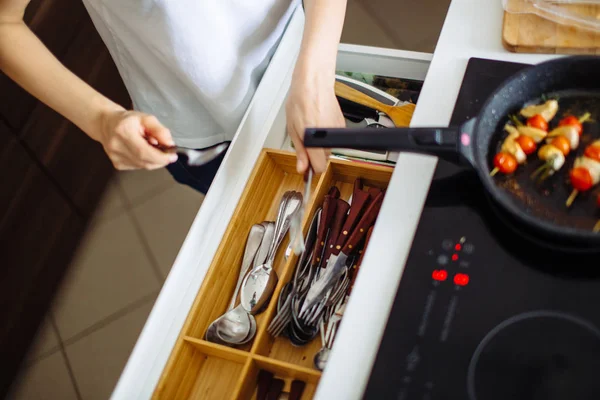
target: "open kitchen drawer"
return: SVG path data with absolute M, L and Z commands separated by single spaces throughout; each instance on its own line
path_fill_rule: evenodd
M 292 153 L 280 153 L 276 150 L 264 152 L 264 148 L 281 149 L 287 146 L 284 105 L 301 39 L 304 17 L 300 8 L 293 16 L 209 191 L 194 221 L 113 394 L 112 399 L 229 398 L 252 394 L 258 369 L 266 369 L 288 378 L 297 377 L 308 382 L 303 398 L 310 398 L 322 374 L 312 368 L 312 356 L 320 344 L 320 339 L 302 348 L 295 348 L 281 339 L 272 340 L 265 330 L 265 323 L 273 317 L 273 300 L 266 311 L 258 317 L 259 330 L 253 342 L 246 346 L 234 349 L 202 341 L 206 326 L 225 310 L 234 286 L 248 230 L 251 225 L 266 218 L 274 218 L 278 202 L 285 189 L 302 190 L 302 180 L 295 172 Z M 431 56 L 427 54 L 342 44 L 338 49 L 337 70 L 419 80 L 425 79 Z M 352 184 L 352 177 L 359 175 L 379 186 L 386 186 L 392 174 L 392 168 L 351 164 L 337 160 L 331 162 L 327 173 L 314 179 L 313 198 L 307 217 L 311 217 L 320 194 L 332 180 L 343 180 L 346 200 Z M 282 284 L 288 280 L 295 264 L 295 257 L 285 262 L 278 253 L 277 266 L 280 282 L 272 299 L 276 299 Z M 251 196 L 257 183 L 261 184 L 260 207 Z M 351 303 L 343 319 L 355 318 Z M 396 223 L 394 215 L 386 215 L 384 224 Z M 398 195 L 393 191 L 387 191 L 386 199 Z M 380 243 L 371 241 L 369 247 L 379 247 Z M 230 269 L 223 269 L 221 263 L 230 263 Z M 372 268 L 366 261 L 361 270 Z M 354 285 L 359 288 L 362 274 Z M 336 358 L 335 346 L 330 363 Z M 391 258 L 386 263 L 395 263 L 399 261 Z M 342 322 L 340 333 L 346 330 Z M 344 337 L 337 335 L 336 342 Z
M 257 332 L 250 343 L 234 348 L 205 341 L 204 335 L 210 323 L 226 311 L 236 283 L 248 233 L 252 225 L 266 220 L 275 221 L 282 195 L 289 190 L 303 191 L 303 177 L 295 171 L 296 158 L 294 153 L 277 150 L 263 150 L 248 182 L 196 298 L 154 394 L 155 399 L 251 399 L 256 393 L 258 370 L 263 369 L 274 373 L 276 378 L 287 380 L 288 386 L 293 379 L 303 380 L 306 384 L 302 399 L 310 399 L 316 389 L 321 373 L 313 367 L 313 358 L 322 345 L 319 336 L 306 345 L 295 347 L 286 336 L 272 337 L 267 330 L 268 325 L 275 315 L 277 299 L 283 285 L 292 278 L 298 259 L 293 254 L 286 260 L 284 255 L 287 242 L 285 238 L 279 249 L 273 265 L 279 279 L 277 286 L 265 311 L 256 316 Z M 338 160 L 331 160 L 326 171 L 312 181 L 312 194 L 306 209 L 302 230 L 306 233 L 313 215 L 322 204 L 324 197 L 333 185 L 340 189 L 340 198 L 346 200 L 351 196 L 356 178 L 360 178 L 365 190 L 370 187 L 386 188 L 392 174 L 393 168 Z M 361 269 L 358 274 L 370 273 Z

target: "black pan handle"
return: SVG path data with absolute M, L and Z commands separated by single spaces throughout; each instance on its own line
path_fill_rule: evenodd
M 304 145 L 308 147 L 331 148 L 345 148 L 363 150 L 375 150 L 409 152 L 432 155 L 456 164 L 473 164 L 473 159 L 471 143 L 473 120 L 460 127 L 438 128 L 392 128 L 380 129 L 356 128 L 310 128 L 305 131 Z

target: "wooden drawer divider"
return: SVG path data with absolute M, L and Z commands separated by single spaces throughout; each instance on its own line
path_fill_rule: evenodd
M 275 317 L 277 298 L 285 283 L 291 280 L 298 260 L 293 254 L 285 261 L 284 256 L 287 239 L 282 243 L 274 262 L 274 270 L 278 273 L 279 281 L 265 311 L 256 316 L 257 332 L 252 342 L 237 348 L 228 347 L 203 340 L 204 332 L 212 321 L 221 315 L 226 309 L 236 282 L 248 232 L 251 226 L 264 220 L 274 220 L 280 200 L 286 190 L 303 191 L 303 179 L 295 170 L 296 158 L 293 153 L 277 150 L 266 149 L 261 153 L 192 307 L 153 395 L 153 399 L 250 399 L 254 397 L 259 369 L 268 370 L 286 381 L 286 389 L 294 378 L 307 382 L 302 399 L 312 399 L 322 373 L 312 367 L 312 358 L 321 345 L 319 336 L 304 347 L 294 347 L 286 337 L 272 338 L 267 331 L 268 323 Z M 334 184 L 340 189 L 341 197 L 347 200 L 351 194 L 354 180 L 360 176 L 366 186 L 386 187 L 393 169 L 387 167 L 332 160 L 323 174 L 316 176 L 313 182 L 312 195 L 302 224 L 303 232 L 307 232 L 309 223 L 330 187 Z

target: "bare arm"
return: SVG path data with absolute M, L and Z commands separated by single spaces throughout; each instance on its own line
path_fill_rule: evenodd
M 23 21 L 24 12 L 30 0 L 0 0 L 0 69 L 28 92 L 75 124 L 93 139 L 101 142 L 116 167 L 120 169 L 145 168 L 157 168 L 171 162 L 170 156 L 155 149 L 146 142 L 144 136 L 152 136 L 151 142 L 168 144 L 172 141 L 169 131 L 165 128 L 152 116 L 127 111 L 98 92 L 62 65 L 35 35 Z
M 300 52 L 295 69 L 287 105 L 288 131 L 294 143 L 298 157 L 298 171 L 304 172 L 310 163 L 317 172 L 324 171 L 326 164 L 327 155 L 325 149 L 311 149 L 307 151 L 302 145 L 305 127 L 344 127 L 345 123 L 335 95 L 334 86 L 337 51 L 341 36 L 346 10 L 346 0 L 304 0 L 306 19 Z
M 345 16 L 347 0 L 304 0 L 306 18 L 301 48 L 297 66 L 298 72 L 312 72 L 333 88 L 334 82 L 337 53 L 343 27 Z

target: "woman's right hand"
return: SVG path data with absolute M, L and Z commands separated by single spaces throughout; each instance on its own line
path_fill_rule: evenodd
M 103 146 L 108 156 L 116 169 L 121 170 L 143 169 L 152 170 L 161 168 L 177 160 L 177 154 L 163 152 L 154 146 L 159 144 L 172 147 L 174 143 L 169 130 L 161 124 L 155 116 L 150 115 L 139 112 L 122 110 L 112 110 L 103 114 L 100 120 L 99 127 L 96 138 Z

